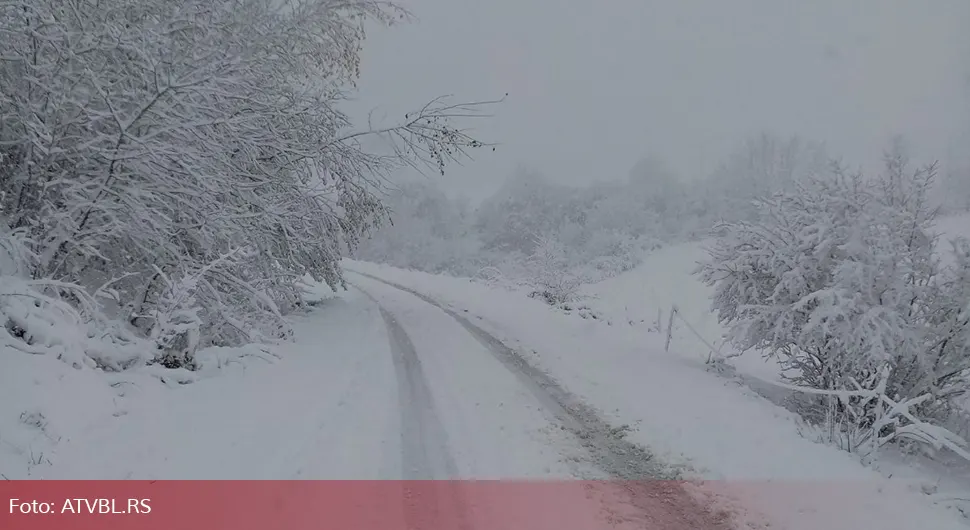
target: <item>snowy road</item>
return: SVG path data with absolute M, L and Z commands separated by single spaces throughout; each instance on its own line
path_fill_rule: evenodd
M 605 509 L 613 520 L 674 529 L 702 529 L 725 528 L 724 523 L 689 495 L 678 482 L 666 480 L 674 476 L 642 449 L 624 440 L 622 431 L 601 420 L 597 414 L 544 373 L 533 368 L 507 346 L 466 318 L 417 293 L 371 276 L 354 274 L 351 281 L 378 304 L 387 329 L 398 380 L 402 428 L 402 457 L 405 478 L 564 478 L 611 479 L 617 482 L 597 482 L 596 512 Z

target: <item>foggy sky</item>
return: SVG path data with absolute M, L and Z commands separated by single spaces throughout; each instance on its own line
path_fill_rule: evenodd
M 452 169 L 441 182 L 475 197 L 493 190 L 521 163 L 565 184 L 624 178 L 639 157 L 657 155 L 682 174 L 706 174 L 742 137 L 765 129 L 824 141 L 848 163 L 872 165 L 893 133 L 905 134 L 919 158 L 946 158 L 948 153 L 966 155 L 970 117 L 970 0 L 400 0 L 419 20 L 406 25 L 370 29 L 364 48 L 360 94 L 353 113 L 376 108 L 391 119 L 440 94 L 454 94 L 462 100 L 489 99 L 510 93 L 493 118 L 474 124 L 483 139 L 502 143 L 497 152 L 480 152 L 473 163 Z

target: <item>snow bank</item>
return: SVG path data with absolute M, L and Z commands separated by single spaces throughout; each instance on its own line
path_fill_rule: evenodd
M 0 351 L 0 471 L 6 479 L 36 478 L 56 460 L 56 449 L 60 444 L 68 442 L 87 427 L 110 421 L 114 411 L 116 395 L 103 374 L 90 369 L 77 369 L 52 357 L 40 355 L 30 355 L 7 348 Z
M 197 352 L 202 365 L 199 371 L 171 370 L 156 366 L 142 367 L 118 373 L 108 373 L 85 366 L 70 365 L 51 356 L 26 354 L 11 348 L 0 348 L 0 473 L 8 479 L 95 478 L 127 478 L 126 473 L 117 471 L 137 458 L 136 453 L 148 443 L 162 442 L 170 437 L 147 427 L 170 413 L 173 400 L 179 401 L 191 386 L 206 386 L 201 380 L 242 375 L 252 367 L 272 363 L 276 358 L 272 350 L 266 347 L 249 346 L 240 348 L 207 348 Z
M 858 529 L 965 528 L 962 518 L 933 504 L 918 491 L 921 484 L 881 476 L 842 451 L 813 442 L 800 435 L 797 417 L 737 384 L 703 370 L 700 363 L 688 357 L 663 352 L 663 335 L 603 320 L 584 320 L 552 310 L 541 302 L 468 280 L 436 276 L 360 262 L 345 262 L 347 268 L 379 276 L 427 294 L 478 318 L 479 324 L 501 338 L 593 406 L 601 410 L 608 420 L 634 427 L 631 439 L 648 447 L 669 463 L 688 466 L 687 476 L 725 482 L 708 486 L 732 497 L 749 511 L 740 518 L 760 521 L 762 517 L 775 526 L 792 529 Z
M 299 344 L 270 346 L 250 345 L 241 348 L 209 347 L 196 352 L 199 370 L 167 369 L 156 365 L 138 367 L 118 372 L 106 372 L 83 363 L 69 363 L 52 355 L 31 354 L 6 346 L 0 346 L 0 479 L 122 479 L 135 477 L 214 478 L 245 476 L 254 470 L 238 469 L 239 451 L 228 450 L 242 438 L 251 437 L 250 429 L 273 429 L 269 420 L 261 428 L 257 422 L 275 414 L 274 408 L 282 405 L 270 395 L 275 392 L 284 396 L 288 383 L 269 376 L 273 374 L 294 375 L 292 370 L 271 370 L 282 358 L 291 357 L 287 367 L 320 359 L 313 354 L 321 340 L 308 340 L 309 353 Z M 304 336 L 321 332 L 319 324 L 297 315 L 292 319 Z M 312 286 L 307 299 L 323 304 L 335 295 L 324 287 Z M 260 381 L 271 381 L 271 387 L 260 386 Z M 294 410 L 302 403 L 287 403 Z

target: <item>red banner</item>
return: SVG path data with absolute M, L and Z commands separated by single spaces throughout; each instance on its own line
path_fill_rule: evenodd
M 726 528 L 724 519 L 701 509 L 684 491 L 681 483 L 659 481 L 625 482 L 565 481 L 538 482 L 512 481 L 0 481 L 0 530 L 223 530 L 330 529 L 341 530 L 456 530 L 460 529 L 531 530 L 590 530 L 618 528 L 703 529 Z

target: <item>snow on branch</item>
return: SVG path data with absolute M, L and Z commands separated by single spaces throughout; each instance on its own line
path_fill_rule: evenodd
M 136 337 L 156 343 L 156 361 L 170 363 L 172 350 L 187 367 L 196 347 L 235 345 L 290 336 L 282 316 L 303 304 L 299 281 L 307 275 L 336 289 L 345 285 L 338 266 L 342 255 L 387 218 L 380 179 L 404 166 L 443 168 L 485 145 L 462 126 L 497 101 L 454 103 L 438 97 L 391 128 L 358 130 L 340 109 L 359 77 L 359 54 L 367 19 L 388 25 L 409 16 L 393 3 L 375 0 L 188 0 L 177 4 L 123 0 L 73 0 L 69 2 L 0 2 L 0 32 L 5 36 L 0 69 L 0 219 L 17 235 L 7 272 L 38 283 L 18 284 L 72 306 L 85 322 L 99 311 Z M 391 139 L 391 153 L 369 152 L 360 140 L 367 135 Z

